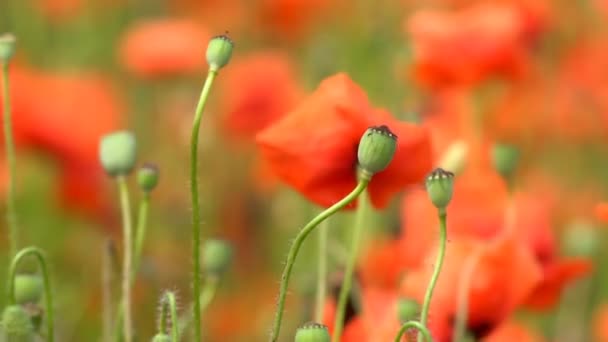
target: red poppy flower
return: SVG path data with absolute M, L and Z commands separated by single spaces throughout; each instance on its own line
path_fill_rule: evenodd
M 505 76 L 510 78 L 522 75 L 526 67 L 526 28 L 520 12 L 512 6 L 497 4 L 481 4 L 450 13 L 427 10 L 417 11 L 407 22 L 407 29 L 411 37 L 414 59 L 414 77 L 423 84 L 433 87 L 440 87 L 447 84 L 473 84 L 495 75 Z
M 542 279 L 542 271 L 529 249 L 513 237 L 505 235 L 500 239 L 489 244 L 480 241 L 450 238 L 447 248 L 443 267 L 431 301 L 429 327 L 436 342 L 452 341 L 453 325 L 457 310 L 457 299 L 458 287 L 454 285 L 461 283 L 462 270 L 472 257 L 478 258 L 472 273 L 468 301 L 469 316 L 466 328 L 477 338 L 484 337 L 507 318 L 517 307 L 521 305 Z M 433 270 L 430 264 L 425 264 L 408 273 L 404 280 L 401 294 L 422 302 Z M 436 250 L 428 254 L 427 262 L 434 262 Z
M 394 159 L 386 170 L 375 175 L 368 186 L 371 202 L 377 208 L 385 207 L 393 195 L 408 185 L 421 181 L 431 167 L 431 150 L 427 130 L 393 119 L 386 110 L 372 108 L 364 92 L 346 74 L 338 74 L 323 81 L 319 87 L 284 118 L 260 133 L 256 138 L 263 156 L 280 179 L 297 190 L 310 200 L 322 206 L 330 206 L 346 196 L 356 186 L 357 147 L 362 135 L 368 127 L 382 124 L 388 126 L 398 137 L 398 145 Z
M 233 137 L 251 140 L 258 132 L 287 114 L 296 104 L 304 93 L 296 82 L 293 67 L 287 56 L 278 52 L 259 52 L 248 56 L 235 59 L 223 73 L 219 82 L 221 98 L 221 111 L 225 116 L 224 124 L 228 133 Z
M 498 326 L 490 335 L 482 339 L 482 342 L 510 342 L 514 341 L 523 342 L 541 342 L 545 340 L 537 334 L 534 333 L 527 328 L 515 322 L 511 321 L 507 321 Z
M 607 223 L 608 221 L 608 202 L 601 202 L 596 205 L 594 211 L 595 209 L 595 216 L 597 220 L 603 223 Z
M 145 78 L 150 77 L 185 75 L 201 72 L 207 65 L 205 57 L 207 47 L 210 36 L 202 27 L 195 22 L 184 19 L 155 19 L 135 23 L 125 33 L 119 48 L 119 61 L 128 71 L 137 76 Z
M 333 5 L 331 1 L 321 0 L 264 0 L 260 2 L 259 9 L 260 23 L 268 30 L 271 35 L 291 39 L 296 39 L 301 37 L 310 30 L 311 26 L 322 17 L 322 14 L 326 13 L 331 5 Z

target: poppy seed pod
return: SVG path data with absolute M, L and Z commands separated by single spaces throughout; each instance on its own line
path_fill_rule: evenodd
M 135 166 L 136 158 L 136 139 L 133 133 L 126 131 L 118 131 L 104 136 L 101 138 L 100 147 L 100 160 L 105 172 L 112 177 L 129 174 Z
M 36 274 L 19 274 L 15 276 L 14 282 L 14 291 L 15 299 L 17 304 L 34 303 L 38 303 L 42 296 L 44 284 L 43 283 L 42 277 Z
M 14 54 L 15 50 L 16 39 L 14 35 L 9 33 L 4 34 L 0 35 L 0 62 L 6 62 L 10 60 Z
M 451 200 L 453 193 L 453 181 L 454 175 L 452 172 L 446 171 L 440 168 L 437 168 L 428 175 L 426 179 L 426 190 L 434 206 L 439 209 L 445 209 Z
M 2 334 L 4 338 L 0 340 L 15 342 L 33 342 L 35 337 L 34 328 L 31 319 L 25 310 L 20 305 L 12 305 L 5 308 L 2 315 Z
M 406 322 L 413 319 L 420 314 L 420 306 L 418 302 L 412 299 L 406 298 L 400 298 L 397 303 L 397 315 L 400 322 Z
M 313 322 L 307 323 L 297 329 L 294 342 L 330 342 L 330 336 L 327 328 L 325 325 Z
M 370 177 L 374 174 L 382 171 L 388 167 L 394 156 L 397 146 L 397 137 L 386 125 L 369 127 L 361 138 L 358 149 L 358 161 L 359 167 L 364 177 Z
M 158 167 L 154 164 L 150 163 L 146 163 L 139 168 L 137 175 L 137 181 L 140 188 L 145 192 L 150 192 L 157 186 L 159 177 L 159 171 Z
M 226 35 L 219 35 L 212 38 L 209 42 L 206 54 L 207 61 L 212 71 L 216 71 L 227 65 L 231 58 L 234 42 Z
M 151 342 L 172 342 L 172 340 L 170 336 L 166 334 L 162 333 L 158 333 L 152 338 Z
M 220 275 L 226 272 L 232 260 L 232 256 L 233 252 L 232 247 L 228 242 L 217 239 L 211 239 L 206 242 L 203 251 L 203 258 L 202 263 L 204 271 L 210 274 L 216 275 Z
M 518 148 L 512 145 L 504 144 L 495 144 L 492 149 L 492 153 L 491 154 L 494 167 L 499 174 L 506 179 L 509 180 L 513 174 L 517 166 L 520 156 L 520 152 Z

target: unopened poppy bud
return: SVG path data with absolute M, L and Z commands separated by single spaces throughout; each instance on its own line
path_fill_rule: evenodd
M 152 338 L 151 342 L 172 342 L 172 340 L 170 336 L 166 334 L 162 333 L 158 333 Z
M 43 289 L 43 282 L 42 277 L 36 274 L 19 274 L 15 276 L 14 283 L 14 291 L 15 299 L 17 304 L 34 303 L 38 303 L 42 297 Z
M 358 164 L 361 172 L 361 176 L 369 178 L 374 174 L 383 171 L 388 167 L 394 156 L 397 146 L 397 137 L 386 125 L 369 127 L 361 138 L 358 149 Z
M 446 171 L 440 168 L 437 168 L 428 175 L 426 179 L 426 189 L 433 205 L 439 209 L 444 209 L 448 205 L 451 200 L 453 192 L 453 181 L 454 175 L 452 172 Z
M 125 175 L 131 172 L 135 165 L 136 159 L 136 139 L 132 132 L 126 131 L 119 131 L 104 136 L 101 138 L 100 147 L 100 160 L 103 167 L 107 173 L 111 176 Z
M 4 337 L 3 341 L 18 342 L 33 342 L 35 337 L 34 328 L 30 318 L 26 311 L 20 305 L 12 305 L 5 308 L 2 315 L 2 323 L 1 330 Z
M 232 253 L 233 255 L 232 246 L 228 242 L 217 239 L 211 239 L 206 242 L 203 251 L 203 262 L 202 262 L 205 272 L 215 275 L 220 275 L 226 272 L 232 260 Z
M 506 144 L 495 144 L 492 149 L 492 159 L 494 167 L 499 174 L 509 181 L 517 166 L 520 156 L 520 152 L 518 148 L 512 145 Z
M 0 35 L 0 62 L 6 62 L 10 60 L 14 54 L 15 51 L 16 39 L 14 35 L 9 33 L 4 34 Z
M 440 159 L 438 166 L 455 174 L 459 174 L 464 168 L 466 166 L 469 152 L 469 147 L 465 141 L 458 140 L 454 142 L 449 146 Z
M 597 249 L 602 239 L 599 239 L 597 230 L 598 228 L 587 222 L 583 221 L 575 221 L 567 226 L 562 236 L 563 240 L 563 248 L 568 255 L 577 256 L 592 256 Z
M 307 323 L 297 329 L 294 342 L 330 342 L 330 337 L 328 329 L 325 325 L 317 323 L 311 322 L 312 323 Z
M 137 179 L 139 187 L 145 192 L 149 192 L 153 190 L 157 186 L 159 177 L 159 171 L 158 167 L 154 164 L 150 163 L 146 163 L 141 167 L 139 169 L 137 175 Z
M 397 305 L 397 313 L 399 321 L 404 322 L 408 321 L 414 318 L 419 315 L 420 311 L 420 306 L 418 302 L 412 299 L 406 298 L 399 298 Z
M 233 42 L 226 34 L 213 37 L 210 41 L 208 45 L 206 56 L 207 56 L 207 60 L 211 70 L 216 71 L 227 65 L 230 60 L 232 54 L 233 46 Z

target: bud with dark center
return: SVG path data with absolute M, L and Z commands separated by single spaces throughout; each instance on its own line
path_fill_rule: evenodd
M 370 179 L 373 175 L 386 169 L 391 162 L 395 154 L 397 147 L 397 137 L 386 125 L 369 127 L 361 138 L 358 149 L 358 164 L 361 177 Z
M 328 329 L 325 325 L 319 323 L 311 322 L 304 325 L 297 329 L 294 342 L 330 342 L 330 337 Z
M 440 168 L 437 168 L 428 175 L 426 179 L 426 188 L 430 199 L 434 206 L 439 209 L 445 209 L 451 200 L 453 193 L 454 174 L 452 172 L 446 171 Z
M 209 42 L 206 55 L 209 66 L 212 71 L 217 71 L 226 65 L 227 65 L 231 58 L 234 44 L 228 35 L 224 34 L 213 37 Z

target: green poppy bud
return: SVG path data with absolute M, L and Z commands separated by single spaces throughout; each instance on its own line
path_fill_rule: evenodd
M 397 315 L 400 322 L 405 322 L 411 320 L 415 318 L 419 315 L 420 311 L 420 304 L 416 301 L 412 299 L 406 298 L 399 298 L 397 305 Z
M 4 34 L 0 35 L 0 62 L 6 62 L 10 60 L 14 54 L 16 42 L 16 38 L 13 34 L 7 33 Z
M 439 209 L 445 209 L 451 200 L 453 192 L 453 181 L 454 175 L 452 172 L 446 171 L 440 168 L 437 168 L 428 175 L 426 179 L 426 189 L 433 205 Z
M 294 342 L 327 342 L 331 341 L 328 329 L 325 325 L 317 323 L 311 322 L 304 325 L 297 329 Z
M 15 276 L 14 282 L 14 291 L 16 302 L 17 304 L 34 303 L 38 303 L 42 296 L 44 287 L 42 277 L 36 274 L 19 274 Z
M 137 179 L 139 187 L 145 192 L 150 192 L 157 186 L 159 177 L 159 171 L 158 167 L 154 164 L 150 163 L 146 163 L 141 167 L 139 169 L 137 175 Z
M 492 149 L 491 157 L 494 167 L 499 174 L 506 179 L 510 180 L 517 166 L 520 156 L 520 152 L 518 148 L 512 145 L 504 144 L 495 144 Z
M 598 235 L 598 228 L 593 226 L 591 223 L 583 221 L 575 221 L 568 225 L 564 231 L 562 238 L 564 251 L 569 255 L 585 257 L 592 256 L 598 248 L 601 241 Z
M 172 340 L 170 336 L 166 334 L 162 333 L 158 333 L 152 338 L 151 342 L 172 342 Z
M 383 171 L 388 167 L 394 156 L 397 146 L 397 137 L 386 125 L 369 127 L 361 138 L 358 149 L 358 163 L 362 177 L 369 178 L 374 174 Z
M 232 53 L 234 43 L 226 34 L 213 37 L 209 42 L 206 54 L 208 63 L 212 71 L 216 71 L 227 65 L 230 60 Z
M 126 131 L 119 131 L 103 136 L 100 143 L 100 160 L 103 167 L 108 174 L 113 177 L 120 175 L 128 175 L 135 166 L 136 158 L 136 139 L 132 132 Z
M 217 239 L 206 240 L 203 251 L 203 257 L 202 264 L 205 272 L 215 275 L 220 275 L 226 272 L 232 260 L 233 251 L 231 245 L 225 241 Z
M 35 337 L 34 328 L 30 318 L 26 311 L 20 305 L 12 305 L 5 308 L 2 315 L 2 334 L 4 337 L 3 341 L 18 342 L 33 342 Z

